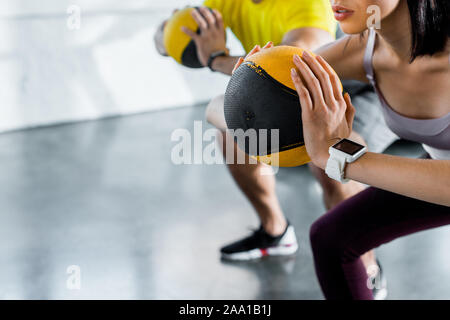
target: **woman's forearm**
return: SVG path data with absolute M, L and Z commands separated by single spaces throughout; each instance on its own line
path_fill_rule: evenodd
M 329 157 L 328 151 L 330 146 L 337 137 L 348 137 L 351 133 L 355 109 L 348 94 L 342 95 L 336 73 L 328 63 L 320 56 L 313 57 L 306 50 L 301 57 L 296 55 L 292 58 L 296 68 L 291 69 L 292 79 L 300 99 L 303 129 L 303 135 L 307 151 L 315 165 L 325 169 Z M 367 153 L 353 163 L 347 164 L 345 175 L 347 178 L 402 195 L 450 207 L 450 160 L 440 160 L 412 159 L 381 154 Z
M 354 180 L 389 191 L 425 201 L 443 205 L 450 206 L 450 160 L 412 159 L 408 158 L 368 152 L 356 161 L 347 165 L 345 172 L 345 177 Z

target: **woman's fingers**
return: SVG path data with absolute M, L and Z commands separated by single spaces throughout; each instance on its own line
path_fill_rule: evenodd
M 240 57 L 237 62 L 232 71 L 232 75 L 238 67 L 244 62 L 244 58 Z
M 330 82 L 330 77 L 328 73 L 316 59 L 310 54 L 306 51 L 304 51 L 302 57 L 303 59 L 308 65 L 316 77 L 319 81 L 323 92 L 323 96 L 326 103 L 329 108 L 333 109 L 335 106 L 335 101 L 334 92 L 331 81 Z
M 216 24 L 216 19 L 214 14 L 208 9 L 204 7 L 202 7 L 199 9 L 205 20 L 207 21 L 209 27 L 210 26 L 215 26 Z
M 251 51 L 246 55 L 245 59 L 249 58 L 249 57 L 258 52 L 262 50 L 263 49 L 267 49 L 273 47 L 273 43 L 274 42 L 270 41 L 262 48 L 261 49 L 260 45 L 255 45 Z
M 244 58 L 240 57 L 234 67 L 232 71 L 232 75 L 240 65 L 244 62 Z
M 237 62 L 232 71 L 232 75 L 238 67 L 248 58 L 254 54 L 260 51 L 261 49 L 259 45 L 255 45 L 253 49 L 245 56 L 245 58 L 240 57 Z
M 252 55 L 260 51 L 261 49 L 259 45 L 255 45 L 255 47 L 246 55 L 245 59 L 249 58 Z
M 244 57 L 246 58 L 239 58 L 237 62 L 232 71 L 232 75 L 238 67 L 248 58 L 254 54 L 262 50 L 260 49 L 262 48 L 258 45 L 255 45 L 251 51 Z M 262 49 L 265 49 L 273 47 L 273 44 L 270 40 Z
M 294 55 L 294 63 L 297 67 L 301 74 L 304 80 L 304 83 L 313 99 L 315 106 L 321 105 L 325 108 L 325 103 L 320 83 L 310 68 L 298 55 Z
M 354 117 L 355 113 L 355 109 L 353 105 L 352 104 L 350 96 L 348 93 L 345 93 L 344 98 L 347 107 L 346 109 L 345 116 L 351 133 Z
M 334 94 L 334 96 L 337 101 L 341 101 L 341 99 L 343 99 L 341 82 L 338 76 L 334 70 L 331 67 L 321 56 L 317 56 L 317 60 L 324 69 L 328 74 L 330 78 Z
M 198 10 L 199 9 L 194 9 L 193 11 L 192 9 L 191 15 L 194 19 L 202 31 L 203 30 L 207 30 L 208 28 L 208 24 L 204 17 L 202 16 Z
M 302 113 L 303 112 L 307 113 L 313 110 L 313 104 L 311 98 L 307 89 L 304 85 L 299 75 L 295 69 L 296 68 L 292 68 L 291 71 L 291 77 L 295 87 L 299 96 L 302 109 Z
M 263 47 L 263 49 L 267 49 L 273 47 L 273 43 L 274 42 L 270 41 Z

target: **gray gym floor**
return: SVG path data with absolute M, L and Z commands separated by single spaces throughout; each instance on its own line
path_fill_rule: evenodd
M 319 188 L 306 167 L 280 170 L 278 174 L 278 191 L 284 211 L 296 229 L 300 250 L 296 256 L 248 263 L 224 263 L 219 258 L 218 249 L 225 244 L 249 233 L 248 227 L 258 227 L 257 219 L 251 208 L 233 182 L 223 165 L 175 165 L 170 161 L 171 149 L 176 144 L 169 139 L 175 128 L 192 129 L 194 120 L 203 120 L 204 105 L 133 116 L 7 133 L 0 136 L 0 299 L 281 299 L 323 299 L 313 269 L 313 263 L 308 241 L 308 229 L 312 222 L 324 212 Z M 399 239 L 377 250 L 388 277 L 390 299 L 450 299 L 450 227 L 444 227 Z M 81 269 L 81 289 L 71 291 L 66 284 L 68 280 L 67 268 L 73 264 Z M 391 153 L 415 156 L 422 152 L 421 147 L 411 144 L 402 144 L 390 149 Z

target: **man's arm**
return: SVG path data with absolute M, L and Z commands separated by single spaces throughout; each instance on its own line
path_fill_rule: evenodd
M 333 41 L 334 37 L 326 31 L 318 28 L 310 27 L 304 27 L 300 28 L 294 29 L 286 33 L 284 36 L 281 44 L 284 45 L 294 46 L 298 47 L 312 51 L 325 45 Z M 244 61 L 239 59 L 239 57 L 233 57 L 233 61 L 235 61 L 240 64 L 233 67 L 236 68 Z M 252 52 L 247 55 L 248 56 L 259 51 L 261 49 L 255 47 Z M 226 65 L 227 62 L 224 58 L 223 62 L 228 69 L 230 65 Z M 231 68 L 231 72 L 226 74 L 231 74 L 234 68 Z M 228 62 L 231 63 L 231 58 Z M 272 48 L 272 45 L 268 46 Z M 229 69 L 225 70 L 228 71 Z
M 305 49 L 312 51 L 324 45 L 333 41 L 334 37 L 328 32 L 324 30 L 318 28 L 310 27 L 300 28 L 294 29 L 290 31 L 285 34 L 282 41 L 282 45 L 286 45 L 299 47 Z
M 232 72 L 234 67 L 238 61 L 240 57 L 238 56 L 221 56 L 214 59 L 212 65 L 212 69 L 219 72 L 223 73 L 227 75 L 232 75 Z
M 314 50 L 334 40 L 333 36 L 328 32 L 324 30 L 318 28 L 308 27 L 302 28 L 294 29 L 286 33 L 284 36 L 281 44 L 284 45 L 294 46 L 313 51 Z M 235 65 L 238 61 L 240 57 L 232 56 L 225 57 L 219 57 L 215 59 L 212 65 L 213 69 L 221 72 L 225 74 L 231 75 Z

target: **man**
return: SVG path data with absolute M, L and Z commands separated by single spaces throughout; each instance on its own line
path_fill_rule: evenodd
M 198 57 L 203 66 L 209 66 L 212 70 L 231 75 L 234 66 L 240 57 L 229 56 L 224 35 L 225 26 L 229 26 L 248 53 L 257 44 L 263 44 L 271 41 L 276 45 L 289 45 L 314 50 L 334 40 L 336 24 L 328 0 L 207 0 L 204 5 L 214 10 L 212 12 L 205 8 L 193 11 L 192 15 L 200 27 L 200 35 L 186 28 L 182 30 L 196 42 Z M 248 237 L 221 248 L 222 257 L 231 260 L 248 260 L 268 255 L 284 255 L 294 253 L 298 247 L 294 229 L 287 221 L 282 211 L 275 192 L 275 179 L 273 175 L 262 175 L 261 170 L 267 166 L 260 163 L 251 165 L 246 156 L 246 164 L 228 164 L 229 170 L 236 182 L 254 207 L 261 221 L 261 227 Z M 372 151 L 381 152 L 395 140 L 395 135 L 387 129 L 377 105 L 378 99 L 368 85 L 352 82 L 344 82 L 345 90 L 350 93 L 357 111 L 352 139 L 356 139 L 363 143 L 364 141 L 356 132 L 363 136 Z M 322 170 L 310 165 L 311 169 L 323 188 L 325 206 L 330 209 L 345 199 L 361 191 L 364 187 L 354 181 L 344 185 L 328 178 Z M 223 95 L 212 100 L 206 111 L 207 120 L 222 132 L 222 151 L 226 157 L 226 143 L 234 143 L 234 154 L 243 153 L 226 133 L 226 125 L 223 112 Z M 162 26 L 155 38 L 160 54 L 166 54 L 162 45 Z M 362 257 L 367 267 L 376 263 L 373 254 L 369 253 Z

